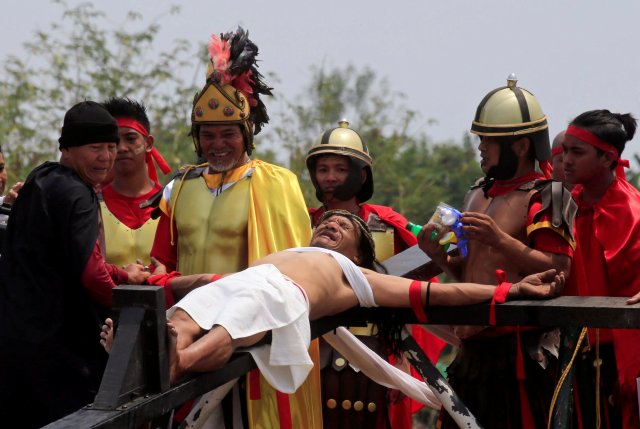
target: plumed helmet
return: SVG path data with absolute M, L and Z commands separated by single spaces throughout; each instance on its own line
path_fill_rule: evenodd
M 490 136 L 494 137 L 507 136 L 527 136 L 531 138 L 535 152 L 535 158 L 539 161 L 544 161 L 550 159 L 550 150 L 547 119 L 535 96 L 529 91 L 523 88 L 517 87 L 517 77 L 512 72 L 507 79 L 507 86 L 497 88 L 488 93 L 479 104 L 471 128 L 471 133 L 481 136 Z
M 306 165 L 311 174 L 312 182 L 318 191 L 318 186 L 314 174 L 316 162 L 319 156 L 328 155 L 339 155 L 346 156 L 350 159 L 352 164 L 358 167 L 358 170 L 365 169 L 367 176 L 361 187 L 356 191 L 356 195 L 358 202 L 364 202 L 370 199 L 373 193 L 372 159 L 370 155 L 366 144 L 360 135 L 354 130 L 349 127 L 349 123 L 345 118 L 338 122 L 338 127 L 327 130 L 322 133 L 308 152 L 306 159 Z
M 191 132 L 197 154 L 201 154 L 198 131 L 200 126 L 204 124 L 218 125 L 233 124 L 240 125 L 245 143 L 245 149 L 249 155 L 254 148 L 253 138 L 269 120 L 264 104 L 259 95 L 272 95 L 271 88 L 264 83 L 262 75 L 258 72 L 256 58 L 258 54 L 258 48 L 248 37 L 248 32 L 239 27 L 236 31 L 219 35 L 212 35 L 208 50 L 209 54 L 206 83 L 202 90 L 195 95 L 191 117 L 192 123 Z

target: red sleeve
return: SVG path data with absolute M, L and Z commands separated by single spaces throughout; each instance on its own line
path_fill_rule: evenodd
M 126 283 L 128 279 L 128 274 L 111 264 L 106 264 L 102 255 L 98 241 L 97 240 L 85 266 L 81 278 L 82 284 L 93 299 L 103 306 L 110 308 L 112 304 L 112 289 L 121 283 Z
M 172 226 L 173 230 L 174 245 L 171 245 L 170 222 L 169 217 L 164 213 L 162 213 L 158 222 L 156 233 L 151 251 L 151 256 L 156 258 L 160 262 L 165 265 L 168 272 L 175 271 L 177 267 L 177 249 L 178 233 L 174 223 Z
M 529 209 L 527 221 L 527 229 L 529 242 L 530 246 L 539 251 L 550 253 L 567 255 L 573 257 L 573 249 L 570 242 L 563 235 L 562 230 L 556 228 L 551 225 L 551 216 L 548 208 L 536 222 L 533 221 L 534 215 L 541 210 L 542 206 L 540 199 L 536 199 L 531 202 Z

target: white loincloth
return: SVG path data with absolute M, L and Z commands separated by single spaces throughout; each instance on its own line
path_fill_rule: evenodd
M 361 307 L 377 307 L 371 287 L 368 282 L 361 269 L 345 256 L 332 250 L 316 247 L 301 247 L 286 249 L 289 251 L 301 253 L 306 252 L 318 252 L 331 255 L 341 267 L 344 274 L 358 300 Z
M 266 380 L 277 390 L 287 393 L 293 393 L 304 381 L 313 366 L 308 350 L 310 342 L 309 307 L 304 291 L 284 276 L 274 265 L 266 264 L 253 267 L 198 288 L 188 294 L 166 313 L 169 318 L 174 313 L 176 308 L 182 308 L 202 329 L 209 330 L 216 324 L 225 328 L 233 339 L 245 338 L 263 332 L 272 331 L 272 343 L 248 349 Z

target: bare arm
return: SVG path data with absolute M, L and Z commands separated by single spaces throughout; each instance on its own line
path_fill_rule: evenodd
M 497 286 L 472 283 L 443 283 L 430 286 L 430 305 L 438 305 L 449 306 L 474 304 L 489 301 L 493 296 Z M 377 306 L 394 307 L 410 307 L 409 294 L 409 287 L 413 280 L 386 275 L 362 269 L 372 288 Z M 508 299 L 517 299 L 521 298 L 540 299 L 550 298 L 557 295 L 563 288 L 565 280 L 564 273 L 557 274 L 556 270 L 551 270 L 527 276 L 519 282 L 513 284 L 508 294 Z M 422 303 L 426 305 L 427 282 L 421 282 L 422 298 Z
M 181 276 L 170 279 L 169 285 L 176 299 L 177 300 L 181 299 L 194 289 L 212 282 L 212 274 L 196 274 L 192 275 Z

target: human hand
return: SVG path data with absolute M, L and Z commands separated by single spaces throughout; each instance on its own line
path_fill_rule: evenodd
M 563 289 L 565 282 L 565 274 L 562 272 L 557 273 L 556 269 L 551 269 L 544 272 L 533 274 L 526 277 L 519 282 L 513 284 L 508 293 L 508 299 L 527 298 L 543 299 L 553 297 L 559 294 Z
M 483 213 L 473 212 L 464 212 L 461 221 L 463 225 L 462 230 L 468 240 L 476 240 L 488 246 L 499 247 L 506 235 L 495 222 L 491 217 Z
M 443 228 L 442 230 L 437 224 L 428 224 L 423 227 L 417 237 L 420 249 L 425 253 L 435 262 L 439 265 L 445 265 L 447 261 L 447 253 L 442 245 L 438 244 L 445 232 Z
M 150 275 L 149 268 L 138 262 L 142 262 L 138 260 L 137 263 L 131 263 L 124 266 L 123 270 L 127 272 L 128 276 L 128 283 L 134 285 L 142 284 Z
M 150 273 L 154 275 L 157 274 L 166 274 L 167 272 L 166 266 L 156 259 L 153 255 L 150 259 L 153 267 L 153 269 Z
M 640 302 L 640 292 L 637 293 L 637 294 L 627 300 L 626 303 L 629 305 L 635 304 L 639 302 Z
M 16 182 L 10 189 L 5 196 L 4 199 L 3 203 L 8 204 L 13 204 L 15 201 L 21 188 L 23 187 L 24 183 L 25 182 Z

